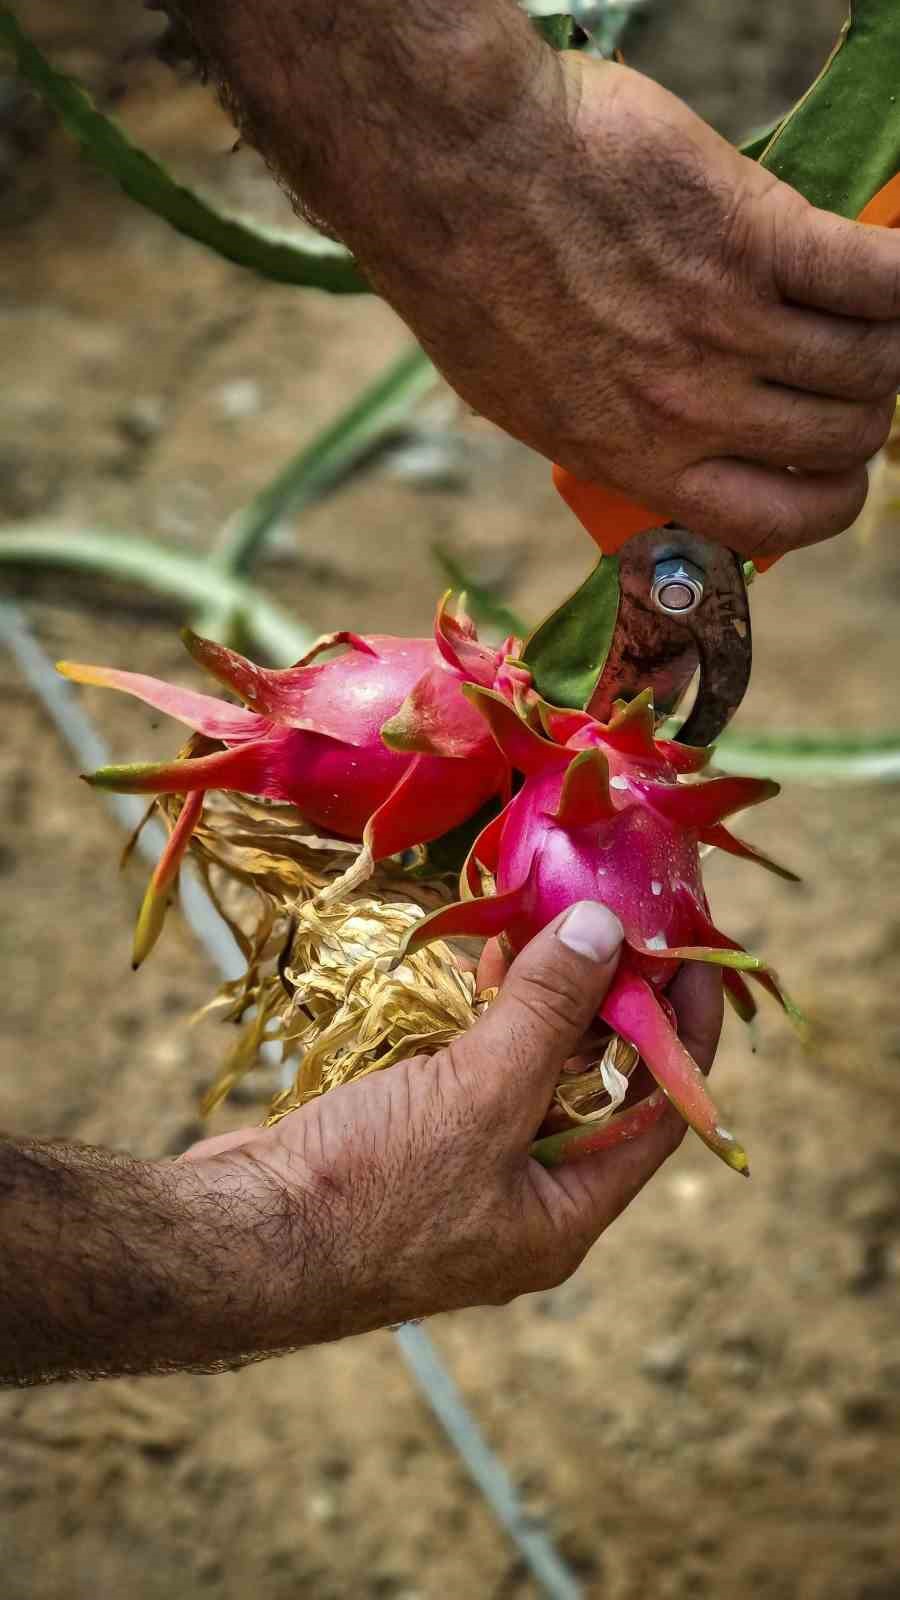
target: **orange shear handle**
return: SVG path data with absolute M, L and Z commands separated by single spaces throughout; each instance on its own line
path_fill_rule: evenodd
M 597 482 L 589 482 L 580 479 L 556 463 L 552 468 L 554 486 L 605 556 L 615 555 L 636 534 L 661 525 L 670 520 L 666 513 L 654 511 Z M 765 572 L 779 558 L 775 556 L 753 558 L 758 572 Z
M 561 466 L 553 465 L 553 479 L 556 489 L 605 555 L 616 555 L 626 542 L 636 534 L 666 522 L 669 518 L 666 513 L 652 510 L 599 483 L 583 481 Z M 895 228 L 900 226 L 900 172 L 883 186 L 862 210 L 857 220 L 862 223 Z M 754 557 L 754 564 L 759 572 L 767 571 L 779 557 Z

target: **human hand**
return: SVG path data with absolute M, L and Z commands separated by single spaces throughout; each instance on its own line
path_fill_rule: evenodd
M 278 0 L 165 0 L 187 23 L 242 130 L 306 211 L 351 248 L 377 288 L 403 316 L 454 388 L 475 410 L 582 478 L 598 480 L 746 555 L 773 555 L 830 537 L 850 524 L 866 499 L 866 462 L 887 438 L 900 374 L 900 236 L 822 213 L 722 139 L 684 104 L 653 81 L 618 64 L 550 51 L 512 0 L 460 0 L 452 7 L 409 7 L 405 0 L 361 0 L 345 14 L 328 0 L 288 8 Z
M 610 985 L 619 956 L 622 928 L 604 908 L 589 903 L 555 920 L 512 964 L 499 997 L 469 1033 L 430 1059 L 414 1058 L 330 1092 L 268 1130 L 248 1129 L 207 1141 L 190 1151 L 211 1202 L 222 1197 L 231 1231 L 241 1224 L 266 1248 L 267 1270 L 255 1263 L 258 1324 L 252 1335 L 259 1348 L 274 1349 L 334 1338 L 455 1307 L 499 1302 L 562 1282 L 679 1143 L 686 1127 L 672 1107 L 637 1141 L 550 1171 L 528 1155 L 565 1061 L 575 1053 Z M 704 1070 L 711 1065 L 722 1023 L 721 980 L 713 969 L 686 965 L 670 991 L 683 1039 Z M 596 958 L 584 952 L 593 939 Z
M 375 274 L 455 388 L 480 412 L 586 480 L 597 478 L 746 555 L 775 554 L 829 537 L 849 525 L 863 506 L 867 487 L 865 464 L 888 436 L 900 373 L 900 238 L 816 211 L 789 187 L 737 152 L 681 102 L 649 79 L 620 66 L 569 55 L 555 62 L 562 88 L 545 81 L 542 116 L 530 108 L 528 136 L 508 130 L 504 155 L 488 175 L 481 168 L 428 275 L 408 283 L 402 253 Z

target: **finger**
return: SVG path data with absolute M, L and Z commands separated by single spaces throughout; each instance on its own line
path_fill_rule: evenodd
M 608 1026 L 596 1017 L 588 1027 L 580 1042 L 578 1053 L 567 1058 L 562 1069 L 563 1075 L 575 1075 L 583 1073 L 596 1063 L 598 1054 L 602 1054 L 609 1037 Z M 512 963 L 503 950 L 500 940 L 495 938 L 486 942 L 477 966 L 476 979 L 478 992 L 500 989 Z M 549 1115 L 554 1111 L 551 1106 Z
M 894 230 L 855 223 L 779 195 L 773 262 L 776 284 L 785 300 L 846 316 L 889 322 L 900 317 L 900 233 Z
M 587 1249 L 625 1208 L 682 1141 L 687 1126 L 674 1108 L 669 1105 L 658 1123 L 636 1141 L 566 1166 L 542 1170 L 547 1178 L 555 1182 L 574 1210 L 574 1225 Z M 684 963 L 668 992 L 676 1013 L 680 1038 L 704 1072 L 709 1072 L 717 1049 L 723 1021 L 724 1004 L 721 971 L 703 963 Z
M 576 1237 L 581 1251 L 586 1251 L 625 1209 L 665 1161 L 679 1146 L 686 1131 L 686 1124 L 673 1106 L 667 1104 L 658 1122 L 636 1139 L 590 1157 L 552 1169 L 540 1168 L 537 1183 L 550 1182 L 555 1188 L 553 1210 L 558 1211 L 560 1198 L 566 1202 L 569 1210 L 567 1231 Z
M 546 1110 L 564 1063 L 574 1053 L 607 994 L 618 963 L 623 936 L 622 926 L 610 910 L 596 902 L 582 901 L 569 908 L 538 935 L 513 962 L 497 1000 L 471 1030 L 447 1050 L 447 1056 L 457 1081 L 480 1099 L 502 1106 L 517 1134 L 530 1141 Z
M 672 514 L 684 524 L 750 558 L 759 555 L 774 556 L 826 540 L 845 530 L 860 515 L 869 486 L 865 467 L 834 473 L 803 474 L 720 456 L 700 463 L 683 471 L 670 498 Z
M 718 1046 L 724 1017 L 724 994 L 721 969 L 701 962 L 691 961 L 683 963 L 667 994 L 675 1010 L 679 1037 L 704 1073 L 709 1073 Z
M 895 411 L 895 395 L 865 404 L 848 402 L 764 383 L 758 385 L 745 397 L 733 426 L 739 435 L 741 456 L 768 466 L 831 474 L 862 467 L 880 450 L 889 435 Z
M 900 384 L 900 323 L 885 323 L 833 316 L 795 306 L 777 306 L 766 310 L 764 348 L 756 351 L 763 377 L 791 388 L 862 403 L 894 394 Z
M 510 963 L 504 954 L 498 939 L 490 939 L 485 945 L 477 967 L 476 980 L 479 991 L 492 988 L 499 988 L 505 979 Z

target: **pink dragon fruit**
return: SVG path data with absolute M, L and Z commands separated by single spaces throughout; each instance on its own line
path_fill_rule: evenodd
M 206 790 L 230 790 L 292 803 L 306 821 L 331 835 L 365 844 L 356 879 L 363 878 L 376 860 L 435 839 L 467 820 L 493 795 L 509 793 L 509 766 L 477 710 L 460 692 L 465 684 L 476 684 L 522 704 L 531 676 L 517 661 L 519 642 L 510 637 L 498 651 L 482 646 L 464 609 L 450 615 L 446 595 L 438 607 L 433 639 L 408 639 L 341 632 L 324 637 L 290 670 L 267 670 L 224 647 L 186 632 L 186 647 L 197 662 L 245 703 L 239 706 L 133 672 L 66 662 L 57 669 L 72 681 L 122 690 L 167 713 L 225 749 L 167 763 L 108 766 L 86 779 L 102 789 L 145 794 L 180 793 L 187 797 L 144 902 L 135 938 L 135 965 L 148 953 L 160 931 L 169 891 L 199 819 Z M 339 645 L 345 653 L 317 663 L 314 658 Z
M 615 912 L 625 928 L 626 946 L 614 983 L 600 1014 L 603 1022 L 635 1047 L 659 1086 L 652 1096 L 597 1128 L 568 1131 L 541 1141 L 541 1158 L 555 1163 L 638 1135 L 661 1113 L 667 1096 L 708 1146 L 736 1171 L 748 1172 L 747 1154 L 723 1125 L 698 1067 L 678 1039 L 664 991 L 684 959 L 720 964 L 729 997 L 746 1020 L 756 1008 L 739 969 L 747 970 L 796 1017 L 772 970 L 714 928 L 702 882 L 700 846 L 713 846 L 793 877 L 726 829 L 724 819 L 779 792 L 773 782 L 729 776 L 698 778 L 712 752 L 656 738 L 650 691 L 619 707 L 608 726 L 583 712 L 558 709 L 533 699 L 523 718 L 505 698 L 480 686 L 467 686 L 465 695 L 481 710 L 509 764 L 524 774 L 524 783 L 502 813 L 481 832 L 462 871 L 463 900 L 424 919 L 407 939 L 407 952 L 436 937 L 501 935 L 515 953 L 564 908 L 581 899 L 598 899 Z

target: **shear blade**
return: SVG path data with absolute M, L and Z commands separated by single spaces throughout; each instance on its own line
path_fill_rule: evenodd
M 678 741 L 698 746 L 708 746 L 718 737 L 742 701 L 749 682 L 752 657 L 750 615 L 741 559 L 732 552 L 672 524 L 642 533 L 629 540 L 619 555 L 620 602 L 613 641 L 588 710 L 600 720 L 609 720 L 616 699 L 629 699 L 652 686 L 657 715 L 662 718 L 673 714 L 699 668 L 697 695 L 691 713 L 677 735 Z M 657 562 L 677 556 L 687 559 L 704 572 L 704 596 L 694 610 L 683 615 L 658 611 L 650 596 Z

